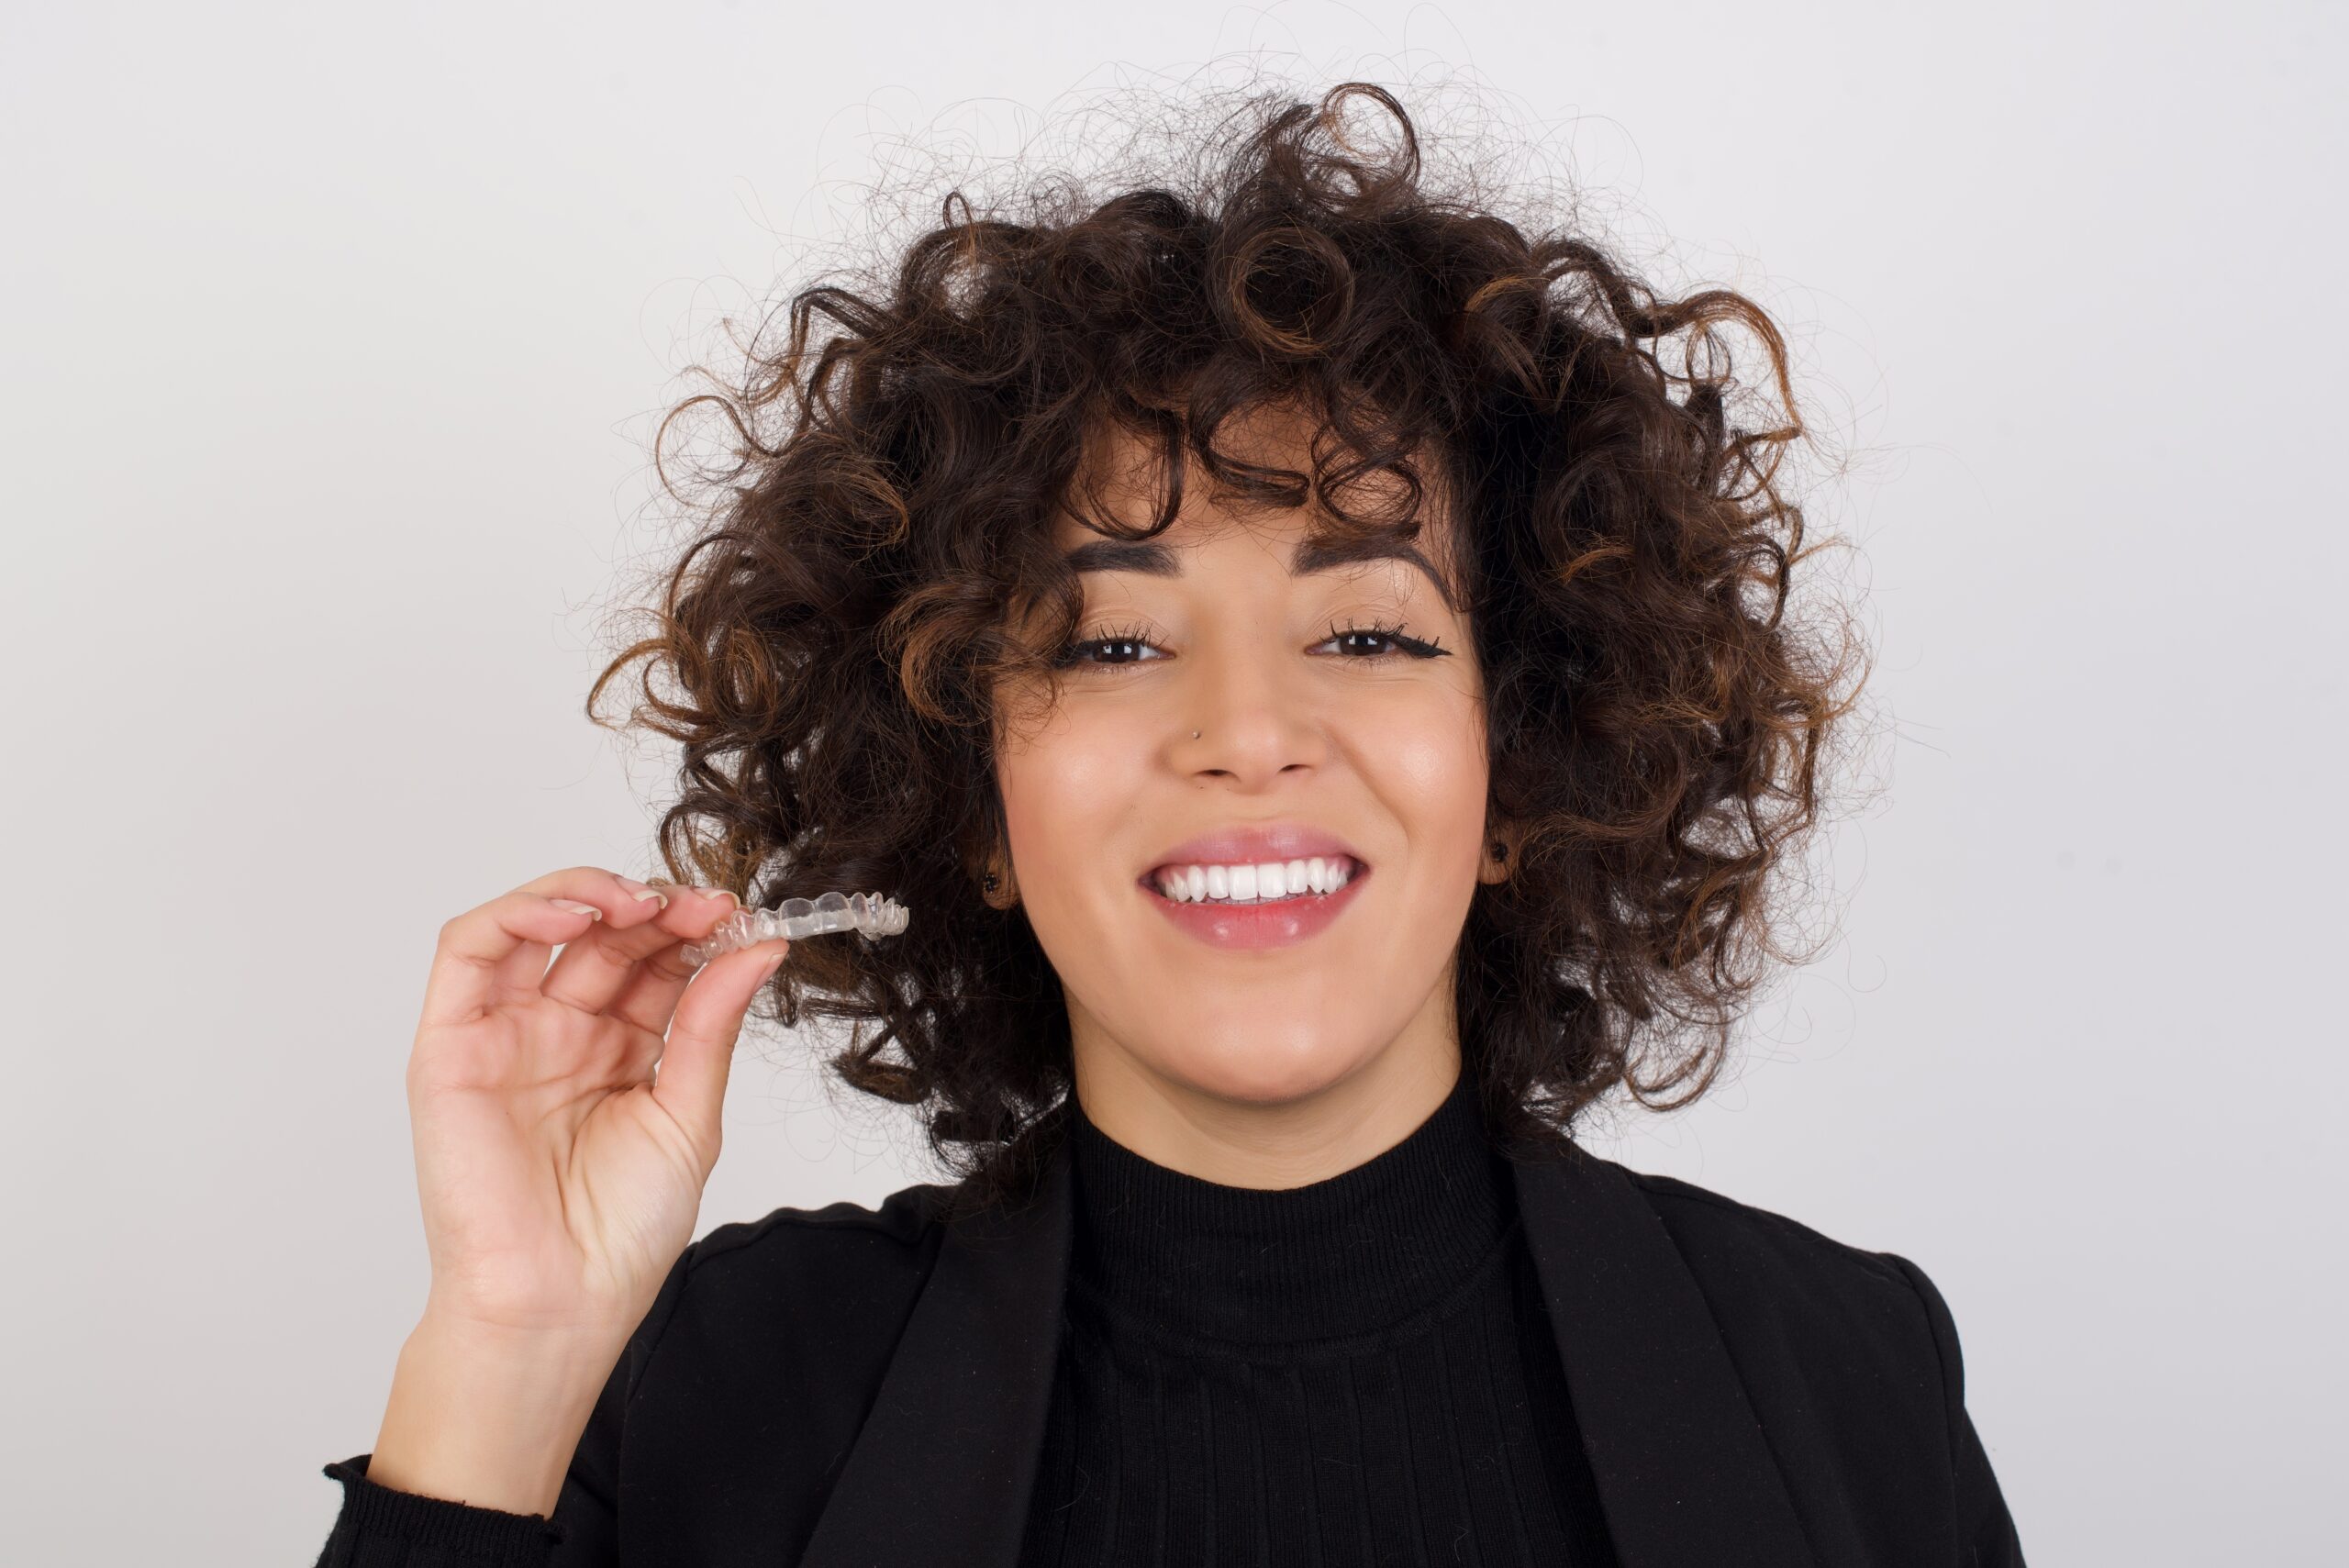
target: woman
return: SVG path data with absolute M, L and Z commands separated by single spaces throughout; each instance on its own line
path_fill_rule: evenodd
M 1705 1564 L 2020 1563 L 2016 1534 L 1966 1411 L 1952 1316 L 1914 1264 L 1577 1148 L 1570 1127 L 1610 1088 L 1665 1106 L 1704 1092 L 1766 936 L 1770 876 L 1816 816 L 1820 751 L 1853 700 L 1850 662 L 1785 614 L 1804 528 L 1776 473 L 1798 422 L 1738 428 L 1722 328 L 1751 331 L 1790 410 L 1782 339 L 1759 309 L 1727 292 L 1660 301 L 1597 248 L 1424 188 L 1410 120 L 1384 91 L 1355 83 L 1246 122 L 1195 189 L 1046 196 L 1019 222 L 950 208 L 872 297 L 826 286 L 796 300 L 788 342 L 714 406 L 740 435 L 718 525 L 677 565 L 656 637 L 623 653 L 669 672 L 639 713 L 685 744 L 684 793 L 663 824 L 666 888 L 582 866 L 540 877 L 443 928 L 408 1076 L 433 1281 L 373 1452 L 327 1467 L 346 1490 L 322 1562 L 1185 1564 L 1241 1562 Z M 781 1021 L 849 1020 L 846 1082 L 919 1110 L 955 1180 L 692 1235 L 741 1018 L 771 985 Z M 683 955 L 735 908 L 836 889 L 888 890 L 913 912 L 903 935 L 764 942 L 691 968 Z M 1389 153 L 1365 153 L 1362 108 L 1394 117 Z

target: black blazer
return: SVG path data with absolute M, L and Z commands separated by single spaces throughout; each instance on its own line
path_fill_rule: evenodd
M 613 1373 L 579 1447 L 553 1516 L 565 1536 L 548 1561 L 563 1568 L 801 1564 L 803 1568 L 1010 1568 L 1017 1561 L 1052 1378 L 1073 1216 L 1069 1159 L 1061 1140 L 1028 1203 L 946 1222 L 936 1214 L 939 1184 L 903 1188 L 874 1211 L 845 1202 L 721 1226 L 685 1250 Z M 1511 1164 L 1519 1205 L 1609 1529 L 1622 1568 L 2021 1568 L 2017 1533 L 1965 1407 L 1958 1335 L 1934 1284 L 1907 1259 L 1841 1244 L 1791 1219 L 1569 1148 Z M 372 1561 L 375 1540 L 416 1530 L 450 1542 L 449 1526 L 488 1523 L 489 1511 L 389 1493 L 362 1481 L 351 1485 L 323 1562 Z

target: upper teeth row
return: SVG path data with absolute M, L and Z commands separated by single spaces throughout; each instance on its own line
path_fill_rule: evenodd
M 1165 896 L 1177 901 L 1223 900 L 1239 901 L 1275 899 L 1303 893 L 1324 894 L 1336 891 L 1350 880 L 1352 868 L 1349 859 L 1315 857 L 1278 862 L 1237 865 L 1195 864 L 1163 867 L 1155 873 L 1155 884 Z

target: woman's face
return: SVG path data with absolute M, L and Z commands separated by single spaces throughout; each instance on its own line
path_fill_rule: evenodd
M 1098 1084 L 1250 1102 L 1297 1100 L 1360 1073 L 1448 1084 L 1458 1062 L 1451 990 L 1452 961 L 1482 865 L 1487 781 L 1482 686 L 1466 621 L 1429 572 L 1403 558 L 1297 567 L 1307 515 L 1301 508 L 1239 517 L 1219 508 L 1195 469 L 1176 523 L 1152 541 L 1126 545 L 1063 517 L 1057 542 L 1064 552 L 1083 547 L 1085 608 L 1055 712 L 1006 706 L 1029 717 L 1005 733 L 996 757 L 1016 894 L 1065 988 L 1079 1079 L 1092 1106 Z M 1304 473 L 1310 465 L 1289 417 L 1263 413 L 1222 439 L 1228 450 Z M 1418 545 L 1435 573 L 1446 573 L 1445 517 L 1431 476 Z M 1254 867 L 1282 867 L 1279 896 L 1235 903 Z M 1111 493 L 1120 519 L 1146 523 L 1152 499 L 1129 487 Z M 1132 474 L 1138 449 L 1119 445 L 1109 472 Z

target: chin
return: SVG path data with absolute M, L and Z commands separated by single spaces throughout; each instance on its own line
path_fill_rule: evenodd
M 1168 1041 L 1152 1064 L 1160 1073 L 1203 1095 L 1254 1104 L 1279 1104 L 1305 1099 L 1349 1077 L 1369 1060 L 1360 1034 L 1336 1031 L 1319 1020 L 1301 1021 L 1291 1030 L 1267 1027 L 1261 1018 L 1248 1027 L 1219 1029 L 1209 1027 Z

